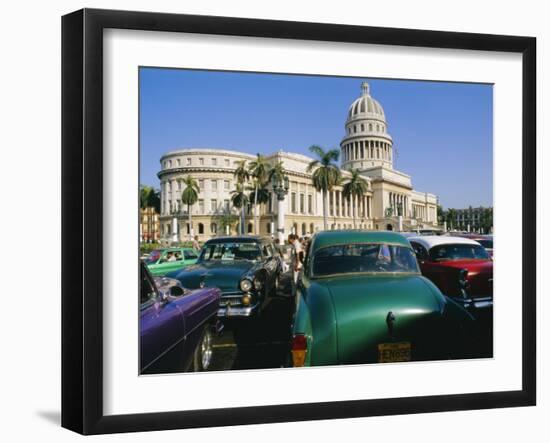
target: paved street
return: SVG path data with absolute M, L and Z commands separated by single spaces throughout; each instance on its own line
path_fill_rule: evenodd
M 290 326 L 294 304 L 294 300 L 288 297 L 290 293 L 290 273 L 283 276 L 278 296 L 273 298 L 260 319 L 254 319 L 234 320 L 228 323 L 222 336 L 217 338 L 214 344 L 214 355 L 211 370 L 244 369 L 276 368 L 288 365 L 290 334 Z

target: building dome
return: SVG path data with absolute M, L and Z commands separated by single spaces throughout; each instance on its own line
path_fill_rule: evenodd
M 348 113 L 348 121 L 358 118 L 366 118 L 378 120 L 385 122 L 385 116 L 383 108 L 378 101 L 371 97 L 369 85 L 366 81 L 361 84 L 361 96 L 358 98 L 350 105 Z
M 361 85 L 361 96 L 354 100 L 349 108 L 345 126 L 346 133 L 341 143 L 341 156 L 343 169 L 354 169 L 365 170 L 377 167 L 393 168 L 393 143 L 392 138 L 388 131 L 388 126 L 383 108 L 378 101 L 371 97 L 368 83 L 364 82 Z

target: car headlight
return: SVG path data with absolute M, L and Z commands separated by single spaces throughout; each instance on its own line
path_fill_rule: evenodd
M 239 287 L 240 286 L 241 291 L 245 292 L 249 292 L 250 291 L 252 287 L 252 283 L 251 281 L 247 279 L 246 279 L 241 280 Z
M 255 278 L 253 282 L 255 290 L 261 290 L 261 289 L 263 285 L 262 281 L 258 278 Z

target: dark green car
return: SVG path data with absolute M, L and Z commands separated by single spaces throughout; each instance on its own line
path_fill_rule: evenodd
M 303 271 L 298 283 L 296 312 L 293 325 L 292 356 L 293 366 L 305 366 L 429 360 L 469 357 L 471 329 L 474 319 L 462 307 L 443 295 L 435 285 L 421 275 L 414 252 L 406 238 L 399 234 L 389 232 L 343 231 L 328 231 L 318 233 L 312 238 Z
M 168 248 L 166 249 L 157 249 L 152 251 L 144 261 L 150 273 L 154 276 L 163 276 L 170 272 L 182 269 L 186 266 L 196 263 L 199 252 L 191 248 Z

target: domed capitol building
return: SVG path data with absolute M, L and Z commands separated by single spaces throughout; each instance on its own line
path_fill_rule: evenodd
M 437 229 L 437 195 L 414 190 L 410 176 L 393 168 L 394 155 L 393 142 L 383 108 L 371 95 L 369 86 L 365 81 L 361 85 L 361 95 L 350 105 L 345 124 L 345 135 L 340 144 L 340 155 L 343 184 L 351 176 L 350 169 L 357 169 L 368 184 L 368 191 L 363 197 L 350 202 L 342 196 L 342 186 L 336 186 L 328 195 L 328 229 L 353 229 L 355 223 L 357 229 L 415 231 L 419 229 Z M 158 174 L 161 192 L 161 238 L 168 240 L 184 240 L 189 232 L 187 207 L 181 203 L 182 181 L 188 174 L 197 180 L 199 187 L 199 201 L 191 208 L 194 232 L 202 241 L 216 235 L 235 234 L 239 231 L 235 223 L 231 228 L 221 229 L 220 214 L 229 211 L 239 212 L 231 208 L 231 191 L 235 189 L 236 178 L 232 175 L 241 160 L 254 161 L 256 156 L 240 152 L 220 149 L 187 148 L 168 152 L 160 158 L 161 170 Z M 321 192 L 316 191 L 312 182 L 312 173 L 307 172 L 308 165 L 314 159 L 301 154 L 280 151 L 264 155 L 271 166 L 281 161 L 289 180 L 289 189 L 284 202 L 284 235 L 293 232 L 299 235 L 309 235 L 323 229 L 323 201 Z M 277 230 L 277 198 L 273 191 L 267 204 L 262 204 L 259 210 L 259 235 L 274 235 Z M 254 234 L 253 209 L 247 208 L 245 232 Z

